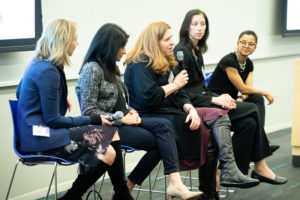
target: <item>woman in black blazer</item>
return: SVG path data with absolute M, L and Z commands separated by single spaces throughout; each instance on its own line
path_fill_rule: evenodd
M 113 185 L 117 187 L 116 194 L 114 199 L 125 200 L 123 199 L 133 200 L 126 185 L 119 139 L 116 127 L 102 126 L 113 124 L 103 115 L 68 117 L 64 116 L 68 108 L 71 108 L 70 102 L 67 98 L 68 93 L 66 80 L 64 70 L 64 65 L 70 65 L 70 57 L 78 44 L 76 24 L 63 19 L 59 19 L 52 22 L 45 28 L 42 35 L 37 44 L 35 55 L 33 59 L 25 71 L 23 78 L 18 87 L 17 94 L 19 101 L 17 117 L 20 123 L 18 128 L 22 129 L 20 139 L 21 150 L 29 153 L 33 152 L 45 155 L 52 155 L 72 161 L 77 161 L 79 164 L 79 174 L 72 186 L 68 191 L 61 199 L 71 200 L 77 200 L 81 199 L 84 193 L 107 171 L 110 176 Z

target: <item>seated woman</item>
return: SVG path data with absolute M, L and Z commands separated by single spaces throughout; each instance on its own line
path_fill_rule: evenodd
M 238 39 L 236 52 L 231 53 L 222 58 L 218 64 L 213 74 L 209 83 L 208 88 L 215 93 L 222 94 L 226 93 L 238 101 L 253 103 L 257 106 L 259 115 L 260 126 L 262 131 L 261 133 L 265 135 L 263 127 L 264 127 L 265 117 L 265 108 L 263 96 L 265 96 L 269 102 L 269 104 L 273 103 L 274 99 L 272 95 L 266 91 L 255 89 L 253 86 L 253 80 L 252 76 L 253 72 L 253 62 L 247 57 L 255 51 L 257 43 L 257 37 L 254 31 L 247 30 L 241 33 Z M 266 164 L 264 159 L 267 155 L 262 151 L 258 151 L 257 147 L 263 150 L 268 148 L 266 135 L 261 142 L 257 142 L 254 143 L 256 147 L 254 148 L 255 152 L 251 152 L 248 162 L 252 161 L 256 162 L 253 170 L 251 176 L 265 182 L 273 184 L 282 184 L 287 182 L 286 178 L 275 175 L 273 171 Z M 249 144 L 249 141 L 245 141 L 244 144 L 240 143 L 237 145 L 242 146 Z M 241 96 L 238 96 L 238 92 L 240 92 Z
M 250 30 L 246 30 L 239 35 L 236 51 L 225 56 L 221 60 L 218 64 L 215 71 L 211 77 L 211 81 L 208 88 L 217 93 L 229 93 L 232 97 L 238 101 L 255 103 L 257 106 L 260 113 L 260 118 L 264 127 L 265 119 L 265 106 L 263 96 L 269 101 L 269 104 L 273 104 L 274 98 L 269 92 L 262 90 L 257 89 L 253 87 L 253 72 L 254 68 L 253 63 L 248 57 L 255 51 L 257 43 L 257 36 L 255 32 Z M 241 95 L 237 96 L 240 91 Z
M 174 45 L 171 32 L 169 25 L 163 22 L 157 22 L 147 26 L 139 37 L 132 51 L 128 53 L 125 63 L 128 65 L 125 72 L 125 82 L 128 88 L 130 96 L 130 105 L 136 109 L 141 116 L 150 117 L 162 117 L 170 120 L 174 129 L 178 152 L 182 164 L 181 169 L 197 169 L 205 163 L 209 135 L 207 125 L 211 128 L 215 137 L 224 141 L 222 137 L 227 134 L 230 134 L 230 123 L 225 110 L 214 108 L 194 108 L 185 92 L 182 88 L 187 84 L 189 78 L 186 70 L 182 70 L 179 74 L 175 76 L 174 67 L 178 64 L 175 60 L 172 50 Z M 257 185 L 259 181 L 245 176 L 240 172 L 236 166 L 233 156 L 231 141 L 220 143 L 218 139 L 218 144 L 220 148 L 220 156 L 224 170 L 222 180 L 225 184 L 237 187 L 251 187 Z M 215 165 L 213 173 L 207 174 L 203 173 L 207 180 L 215 180 L 216 167 Z M 214 190 L 215 186 L 205 184 L 205 187 L 209 187 Z M 202 145 L 200 150 L 200 139 Z M 199 128 L 201 126 L 201 135 Z M 199 184 L 203 185 L 204 181 Z
M 128 106 L 128 93 L 125 84 L 121 81 L 119 68 L 116 64 L 122 57 L 126 53 L 125 46 L 129 37 L 125 31 L 115 24 L 105 24 L 96 33 L 91 43 L 84 60 L 76 87 L 76 92 L 80 99 L 82 114 L 91 116 L 100 114 L 105 115 L 110 115 L 118 111 L 122 111 L 125 115 L 124 117 L 114 121 L 113 125 L 118 126 L 121 144 L 148 151 L 128 177 L 128 185 L 130 192 L 136 184 L 141 184 L 146 178 L 161 159 L 163 160 L 164 168 L 164 173 L 170 177 L 170 184 L 167 189 L 168 196 L 175 196 L 184 199 L 188 199 L 200 196 L 203 192 L 190 192 L 182 182 L 179 174 L 178 157 L 173 131 L 170 123 L 167 119 L 153 118 L 140 118 L 137 112 L 132 108 Z
M 116 132 L 116 128 L 102 125 L 111 125 L 104 115 L 83 116 L 75 117 L 65 117 L 66 109 L 71 106 L 67 98 L 68 93 L 66 80 L 64 70 L 64 65 L 70 65 L 70 57 L 78 44 L 76 24 L 63 19 L 59 19 L 52 22 L 45 28 L 42 35 L 37 44 L 34 57 L 25 71 L 23 78 L 18 87 L 17 92 L 17 96 L 19 103 L 17 116 L 20 123 L 18 128 L 22 129 L 20 139 L 21 150 L 28 153 L 36 153 L 55 156 L 79 163 L 80 173 L 70 189 L 61 199 L 71 200 L 79 200 L 88 189 L 91 186 L 107 171 L 115 188 L 115 199 L 121 200 L 125 199 L 129 200 L 133 199 L 128 190 L 126 185 L 118 133 Z

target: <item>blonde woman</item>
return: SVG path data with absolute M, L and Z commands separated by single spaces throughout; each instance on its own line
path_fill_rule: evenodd
M 17 98 L 19 99 L 18 114 L 19 128 L 22 129 L 20 137 L 20 148 L 23 152 L 47 155 L 52 155 L 64 158 L 71 161 L 79 161 L 80 173 L 69 190 L 61 199 L 66 199 L 79 200 L 92 184 L 93 185 L 105 171 L 109 172 L 113 185 L 118 187 L 115 197 L 120 200 L 126 199 L 131 200 L 132 198 L 127 188 L 124 176 L 121 153 L 118 134 L 115 128 L 101 125 L 111 125 L 112 123 L 107 120 L 105 116 L 97 115 L 89 116 L 67 117 L 64 116 L 68 108 L 72 107 L 67 99 L 68 92 L 64 69 L 64 65 L 71 65 L 70 58 L 78 44 L 76 23 L 71 22 L 63 19 L 59 19 L 52 22 L 45 28 L 43 33 L 37 44 L 35 55 L 25 71 L 23 78 L 18 87 L 17 92 Z

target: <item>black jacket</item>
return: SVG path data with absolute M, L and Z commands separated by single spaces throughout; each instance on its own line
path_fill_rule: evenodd
M 175 46 L 174 50 L 174 54 L 176 55 L 178 51 L 182 51 L 184 55 L 184 64 L 185 68 L 187 71 L 189 76 L 189 80 L 187 85 L 184 88 L 188 94 L 191 100 L 193 105 L 199 107 L 209 107 L 213 106 L 211 103 L 212 97 L 217 95 L 207 90 L 206 86 L 205 85 L 205 80 L 204 78 L 202 69 L 204 65 L 203 59 L 202 55 L 197 58 L 193 55 L 192 50 L 187 48 L 187 46 L 182 43 L 180 43 Z

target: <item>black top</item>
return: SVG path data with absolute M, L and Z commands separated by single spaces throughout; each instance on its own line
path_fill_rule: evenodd
M 182 43 L 180 43 L 175 46 L 174 51 L 174 55 L 176 55 L 178 51 L 182 51 L 184 55 L 184 64 L 185 68 L 187 71 L 189 76 L 189 80 L 188 83 L 184 88 L 187 92 L 192 102 L 195 106 L 204 107 L 208 107 L 212 106 L 211 102 L 212 98 L 215 95 L 210 94 L 205 85 L 205 79 L 203 74 L 204 72 L 204 65 L 203 58 L 201 53 L 198 53 L 198 55 L 196 58 L 193 54 L 192 49 L 188 49 L 186 45 Z
M 168 84 L 168 80 L 170 73 L 163 75 L 156 74 L 151 66 L 145 66 L 148 64 L 145 62 L 138 63 L 134 63 L 127 66 L 125 71 L 124 78 L 126 84 L 130 95 L 130 105 L 138 111 L 141 115 L 145 113 L 183 113 L 183 105 L 186 103 L 190 103 L 189 97 L 182 88 L 177 92 L 172 94 L 165 98 L 165 93 L 161 86 Z
M 236 55 L 234 52 L 223 57 L 219 63 L 218 64 L 210 80 L 208 87 L 211 91 L 221 94 L 228 93 L 232 98 L 236 99 L 238 94 L 238 90 L 236 88 L 231 82 L 228 77 L 225 70 L 228 67 L 232 67 L 237 69 L 244 83 L 245 83 L 246 80 L 249 74 L 249 73 L 253 71 L 253 63 L 248 57 L 246 60 L 246 65 L 244 70 L 241 69 Z

